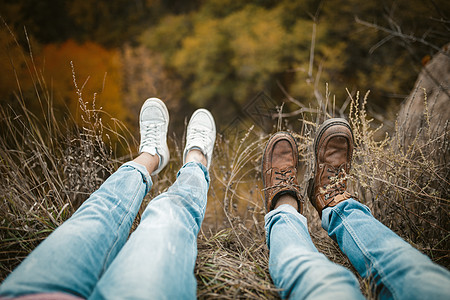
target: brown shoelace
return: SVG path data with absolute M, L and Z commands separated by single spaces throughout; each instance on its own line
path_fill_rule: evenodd
M 293 182 L 295 182 L 295 175 L 292 169 L 285 169 L 281 170 L 278 170 L 280 171 L 274 170 L 274 171 L 276 175 L 275 179 L 280 181 L 277 184 L 269 187 L 264 188 L 263 191 L 271 189 L 280 188 L 287 188 L 290 190 L 297 190 L 301 187 Z
M 320 193 L 324 195 L 324 200 L 326 201 L 331 200 L 338 195 L 341 195 L 345 193 L 347 188 L 346 181 L 348 179 L 348 175 L 342 167 L 337 168 L 327 165 L 327 172 L 331 174 L 331 177 L 329 174 L 328 179 L 331 180 L 331 184 L 325 185 L 320 189 Z

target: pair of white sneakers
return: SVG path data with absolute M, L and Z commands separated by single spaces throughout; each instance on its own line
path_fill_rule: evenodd
M 140 116 L 140 132 L 141 138 L 140 142 L 139 153 L 146 152 L 150 154 L 159 156 L 159 166 L 151 175 L 157 175 L 167 164 L 170 158 L 170 154 L 167 144 L 167 136 L 169 120 L 169 114 L 164 102 L 157 98 L 150 98 L 146 100 L 141 109 Z M 208 110 L 204 109 L 198 109 L 192 115 L 187 128 L 186 141 L 186 145 L 183 154 L 183 164 L 186 163 L 186 156 L 189 151 L 193 149 L 198 149 L 205 155 L 207 162 L 207 168 L 209 169 L 211 162 L 212 155 L 216 136 L 216 130 L 214 118 Z

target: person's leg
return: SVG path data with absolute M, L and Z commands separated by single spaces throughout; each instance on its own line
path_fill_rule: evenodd
M 166 192 L 151 200 L 142 217 L 141 222 L 108 270 L 98 283 L 90 299 L 183 299 L 196 297 L 196 280 L 193 272 L 197 253 L 197 235 L 203 219 L 207 200 L 207 192 L 209 184 L 208 172 L 204 166 L 198 163 L 192 162 L 183 166 L 179 172 L 176 181 Z
M 264 151 L 262 166 L 263 181 L 265 196 L 265 206 L 268 213 L 265 217 L 266 240 L 270 251 L 269 262 L 269 271 L 276 287 L 280 289 L 281 298 L 306 299 L 363 299 L 357 280 L 349 270 L 330 261 L 322 254 L 318 252 L 311 240 L 307 227 L 306 218 L 301 214 L 303 205 L 297 181 L 298 150 L 294 138 L 289 134 L 282 131 L 273 135 L 269 140 Z
M 141 139 L 140 155 L 131 162 L 124 164 L 112 175 L 80 207 L 73 216 L 59 227 L 28 256 L 8 277 L 0 287 L 0 296 L 15 296 L 40 293 L 52 293 L 57 292 L 70 294 L 86 298 L 90 295 L 98 280 L 113 260 L 126 241 L 132 224 L 143 199 L 152 186 L 152 182 L 149 173 L 157 174 L 167 163 L 169 157 L 166 140 L 168 121 L 168 114 L 167 109 L 162 101 L 153 97 L 146 101 L 142 108 L 140 117 Z
M 371 279 L 382 299 L 450 299 L 450 273 L 443 268 L 433 263 L 429 258 L 422 254 L 374 218 L 367 207 L 356 201 L 347 191 L 347 180 L 351 164 L 353 149 L 353 136 L 350 125 L 343 119 L 330 119 L 320 126 L 314 142 L 316 163 L 315 175 L 309 197 L 322 219 L 322 226 L 339 245 L 362 277 Z
M 285 204 L 267 214 L 265 218 L 266 238 L 270 252 L 269 261 L 269 271 L 276 287 L 281 289 L 280 295 L 283 299 L 287 298 L 298 299 L 364 299 L 360 291 L 358 281 L 351 271 L 330 261 L 326 256 L 318 252 L 311 240 L 307 227 L 306 218 L 290 205 Z
M 450 299 L 450 272 L 444 268 L 434 263 L 426 256 L 410 245 L 373 217 L 366 206 L 352 199 L 340 203 L 334 207 L 330 207 L 323 210 L 322 223 L 324 229 L 328 232 L 329 236 L 335 240 L 354 266 L 360 275 L 365 278 L 371 278 L 377 289 L 381 299 Z
M 201 113 L 195 112 L 188 126 L 187 140 L 183 166 L 177 175 L 177 180 L 168 190 L 151 201 L 145 210 L 139 225 L 99 282 L 90 298 L 95 299 L 196 299 L 196 280 L 194 274 L 194 270 L 197 253 L 197 236 L 204 216 L 207 200 L 207 193 L 209 186 L 209 177 L 207 168 L 210 164 L 215 137 L 215 128 L 214 121 L 210 113 L 204 111 Z M 196 135 L 192 135 L 191 128 L 194 126 Z M 197 136 L 200 135 L 200 140 L 194 141 Z
M 151 187 L 152 182 L 145 167 L 134 162 L 130 162 L 123 165 L 103 183 L 101 187 L 89 197 L 75 213 L 45 240 L 10 274 L 0 287 L 0 296 L 15 296 L 40 293 L 62 292 L 86 298 L 90 295 L 100 276 L 112 261 L 127 239 L 131 225 L 136 215 L 142 200 Z

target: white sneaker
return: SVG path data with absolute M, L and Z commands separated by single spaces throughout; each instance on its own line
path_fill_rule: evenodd
M 188 152 L 192 149 L 198 149 L 205 155 L 207 162 L 207 168 L 209 169 L 211 162 L 212 156 L 216 135 L 216 130 L 215 123 L 214 119 L 212 115 L 208 110 L 204 109 L 197 109 L 193 114 L 190 120 L 187 128 L 186 141 L 186 146 L 183 153 L 183 164 L 187 163 L 186 162 L 186 156 Z
M 164 102 L 157 98 L 150 98 L 146 100 L 141 109 L 140 116 L 140 132 L 141 138 L 140 142 L 139 153 L 145 152 L 150 154 L 159 156 L 159 167 L 150 175 L 156 175 L 166 166 L 169 160 L 170 156 L 169 150 L 167 144 L 167 135 L 169 120 L 169 114 Z

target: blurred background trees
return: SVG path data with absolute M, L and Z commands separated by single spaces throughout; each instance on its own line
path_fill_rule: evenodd
M 0 13 L 5 23 L 15 34 L 21 47 L 28 53 L 28 43 L 23 28 L 28 34 L 37 66 L 51 86 L 55 103 L 63 103 L 75 109 L 77 96 L 74 90 L 70 61 L 73 61 L 80 87 L 88 79 L 84 93 L 88 95 L 96 91 L 100 105 L 113 116 L 135 126 L 140 105 L 149 95 L 164 98 L 175 115 L 172 119 L 175 131 L 181 132 L 186 112 L 200 106 L 210 108 L 217 117 L 219 125 L 226 123 L 235 116 L 243 115 L 242 108 L 262 91 L 278 104 L 286 101 L 285 92 L 307 106 L 315 100 L 315 91 L 325 95 L 325 82 L 339 107 L 347 100 L 346 87 L 350 92 L 371 90 L 371 102 L 368 107 L 374 114 L 389 116 L 396 112 L 401 101 L 408 95 L 421 68 L 437 50 L 429 45 L 442 46 L 450 40 L 449 24 L 450 6 L 446 0 L 380 0 L 290 1 L 261 0 L 243 1 L 221 0 L 171 1 L 153 0 L 78 1 L 74 0 L 49 1 L 1 0 Z M 13 93 L 17 90 L 14 69 L 24 90 L 34 88 L 24 77 L 24 57 L 19 57 L 4 25 L 1 34 L 1 62 L 0 99 L 2 103 L 13 102 Z M 287 102 L 283 111 L 291 110 Z M 177 117 L 179 110 L 184 113 Z

